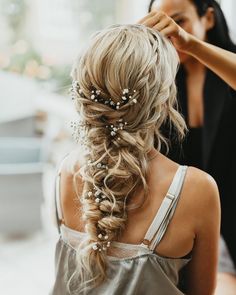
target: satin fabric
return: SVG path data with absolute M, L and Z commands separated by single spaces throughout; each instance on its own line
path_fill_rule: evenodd
M 76 264 L 76 250 L 74 245 L 70 244 L 70 238 L 75 241 L 75 235 L 78 233 L 78 240 L 81 239 L 80 233 L 75 231 L 63 226 L 62 233 L 56 247 L 55 260 L 56 280 L 50 295 L 88 294 L 91 295 L 162 295 L 175 295 L 184 294 L 181 290 L 180 285 L 182 284 L 181 280 L 183 279 L 180 275 L 181 271 L 185 265 L 189 262 L 191 258 L 168 258 L 157 255 L 156 253 L 146 248 L 136 245 L 124 244 L 123 251 L 134 249 L 134 253 L 137 252 L 137 248 L 139 248 L 138 255 L 137 254 L 128 258 L 121 258 L 109 257 L 109 265 L 107 273 L 108 278 L 103 284 L 96 288 L 88 289 L 82 294 L 75 290 L 78 289 L 79 282 L 70 286 L 71 290 L 71 294 L 67 289 L 67 283 L 72 274 L 74 273 Z M 120 248 L 122 248 L 122 243 L 118 243 Z

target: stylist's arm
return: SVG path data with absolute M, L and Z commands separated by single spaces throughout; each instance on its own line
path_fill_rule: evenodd
M 178 51 L 186 53 L 192 56 L 197 59 L 203 64 L 219 76 L 236 91 L 236 54 L 225 50 L 200 40 L 192 35 L 188 33 L 179 26 L 174 20 L 164 13 L 156 10 L 157 11 L 153 11 L 139 21 L 139 23 L 159 31 L 160 33 L 169 38 L 170 38 L 175 47 Z

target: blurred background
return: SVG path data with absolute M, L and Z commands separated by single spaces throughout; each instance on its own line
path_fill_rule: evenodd
M 90 35 L 97 30 L 115 23 L 133 23 L 146 14 L 148 4 L 147 0 L 32 0 L 0 0 L 0 158 L 0 294 L 5 295 L 21 294 L 40 295 L 48 294 L 53 282 L 54 270 L 54 253 L 57 237 L 57 230 L 54 224 L 53 208 L 54 200 L 54 179 L 58 164 L 67 152 L 76 147 L 76 143 L 72 136 L 71 121 L 76 120 L 77 116 L 69 95 L 70 83 L 70 72 L 73 62 Z M 227 18 L 234 40 L 236 40 L 236 20 L 232 13 L 236 11 L 236 1 L 230 0 L 221 0 L 220 2 Z

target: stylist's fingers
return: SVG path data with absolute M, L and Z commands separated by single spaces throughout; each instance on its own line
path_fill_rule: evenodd
M 158 11 L 156 10 L 149 14 L 139 21 L 139 23 L 158 31 L 163 35 L 168 38 L 170 38 L 175 48 L 183 52 L 188 50 L 190 42 L 191 42 L 191 36 L 178 25 L 173 19 L 163 12 L 162 11 Z
M 170 26 L 171 24 L 171 19 L 167 18 L 163 18 L 162 20 L 152 27 L 154 29 L 160 32 L 164 29 Z
M 142 24 L 146 26 L 151 28 L 161 21 L 162 19 L 166 18 L 166 15 L 162 12 L 156 12 L 152 15 L 151 15 L 147 18 L 140 24 Z
M 157 12 L 153 11 L 149 13 L 144 17 L 137 22 L 138 24 L 142 24 L 151 17 L 155 15 L 155 13 Z
M 175 32 L 174 31 L 172 27 L 167 27 L 160 31 L 161 34 L 166 37 L 170 37 L 174 35 Z
M 191 41 L 191 35 L 187 33 L 187 32 L 180 28 L 181 29 L 177 29 L 176 25 L 172 24 L 166 27 L 162 30 L 160 32 L 162 35 L 170 39 L 175 47 L 177 49 L 180 51 L 187 52 L 189 45 Z

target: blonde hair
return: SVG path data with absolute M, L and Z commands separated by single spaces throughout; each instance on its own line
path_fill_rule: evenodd
M 101 284 L 106 278 L 106 270 L 108 265 L 106 244 L 98 238 L 99 232 L 106 236 L 106 243 L 117 239 L 125 227 L 130 201 L 134 192 L 138 188 L 143 189 L 145 198 L 148 192 L 148 188 L 146 180 L 148 165 L 148 153 L 153 147 L 155 138 L 157 143 L 157 149 L 160 150 L 163 143 L 167 144 L 165 137 L 161 134 L 160 127 L 166 122 L 175 127 L 180 137 L 183 137 L 186 126 L 182 117 L 176 109 L 176 94 L 175 77 L 178 66 L 178 56 L 170 41 L 162 36 L 156 31 L 141 25 L 116 25 L 103 30 L 94 35 L 87 49 L 75 65 L 72 73 L 73 79 L 77 81 L 83 95 L 77 92 L 76 106 L 80 116 L 85 125 L 85 134 L 86 144 L 89 149 L 87 157 L 90 161 L 90 165 L 84 165 L 75 175 L 75 180 L 79 173 L 83 180 L 82 205 L 83 218 L 87 235 L 87 239 L 81 243 L 77 252 L 77 270 L 73 277 L 80 281 L 80 290 L 84 290 L 89 286 L 95 286 Z M 123 89 L 137 90 L 133 96 L 137 101 L 136 105 L 128 103 L 117 109 L 113 109 L 109 106 L 90 99 L 92 88 L 101 91 L 101 96 L 105 99 L 111 98 L 116 102 L 120 101 Z M 121 118 L 128 123 L 126 127 L 118 131 L 119 140 L 112 138 L 104 124 L 104 117 L 109 124 L 113 124 Z M 98 204 L 94 198 L 88 198 L 88 191 L 94 194 L 94 190 L 100 191 L 104 197 Z M 105 163 L 108 169 L 97 169 L 97 163 Z M 98 245 L 98 250 L 93 249 L 94 244 Z

